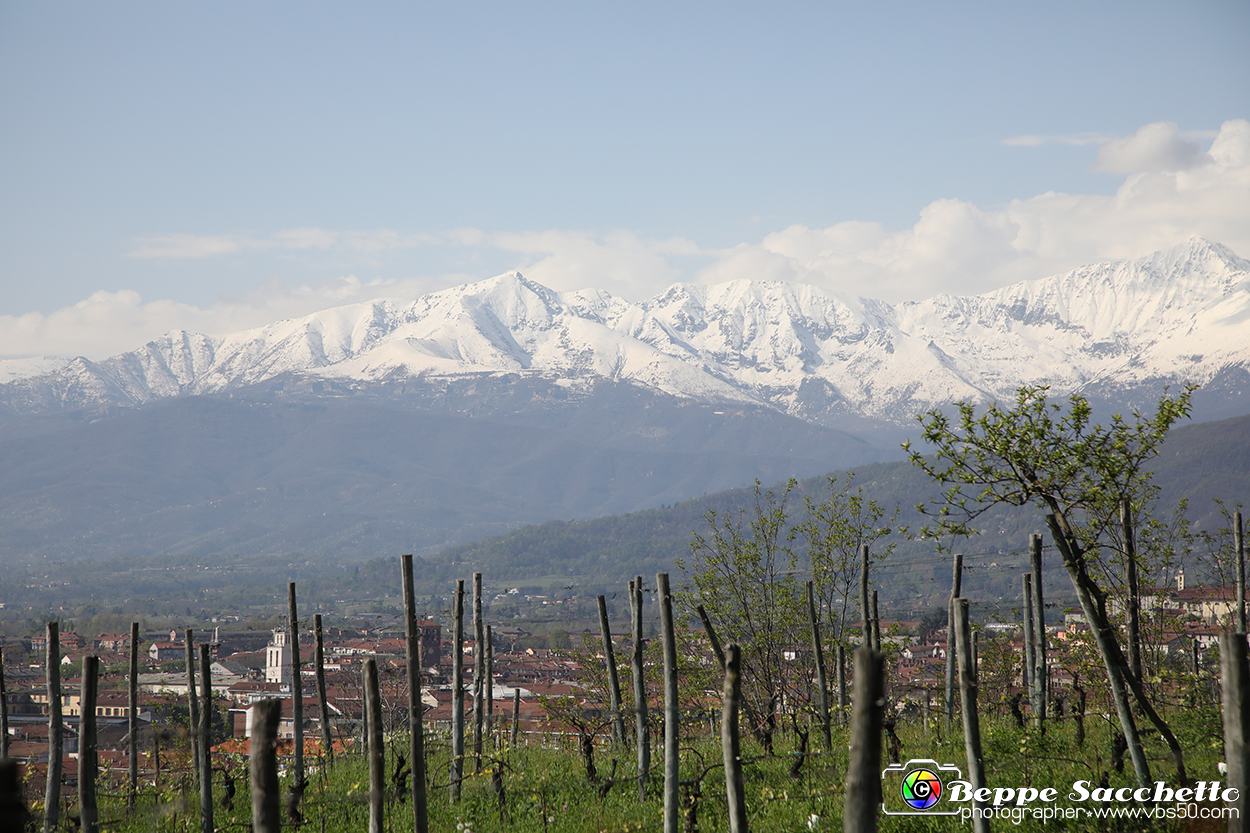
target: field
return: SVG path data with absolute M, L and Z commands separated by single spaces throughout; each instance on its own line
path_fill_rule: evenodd
M 590 782 L 576 735 L 536 735 L 522 738 L 514 748 L 499 734 L 495 753 L 485 754 L 481 774 L 475 775 L 470 755 L 460 801 L 452 805 L 448 792 L 449 746 L 447 734 L 427 733 L 430 830 L 438 831 L 576 833 L 662 829 L 661 750 L 654 749 L 647 801 L 639 802 L 633 746 L 614 749 L 601 734 L 593 754 L 598 780 Z M 1099 818 L 1094 814 L 1157 805 L 1068 800 L 1076 781 L 1116 788 L 1134 786 L 1131 765 L 1118 774 L 1111 766 L 1114 724 L 1103 716 L 1087 715 L 1085 744 L 1078 745 L 1071 719 L 1051 721 L 1043 735 L 1027 724 L 1021 729 L 1009 715 L 986 714 L 981 725 L 989 787 L 1056 787 L 1059 796 L 1052 803 L 1034 800 L 1020 807 L 1008 801 L 1011 817 L 990 823 L 999 830 L 1223 830 L 1225 822 L 1193 819 Z M 796 774 L 798 736 L 793 729 L 779 735 L 775 756 L 766 754 L 750 740 L 743 740 L 747 805 L 752 831 L 841 830 L 844 783 L 848 764 L 847 729 L 835 726 L 832 750 L 819 749 L 819 731 L 811 731 L 812 744 Z M 310 759 L 310 785 L 299 808 L 306 830 L 356 831 L 368 828 L 368 766 L 356 745 L 329 765 Z M 682 829 L 708 831 L 728 829 L 720 743 L 710 736 L 706 719 L 686 725 L 681 748 Z M 200 831 L 199 796 L 185 774 L 166 773 L 164 789 L 142 788 L 136 811 L 127 815 L 122 789 L 102 790 L 100 815 L 103 829 L 113 831 Z M 1169 715 L 1186 751 L 1193 780 L 1218 780 L 1217 763 L 1223 756 L 1218 709 L 1211 702 L 1174 709 Z M 908 713 L 897 725 L 901 761 L 928 759 L 966 769 L 962 734 L 944 734 L 942 717 Z M 219 831 L 246 831 L 251 820 L 246 757 L 237 754 L 215 756 L 215 824 Z M 408 749 L 406 735 L 386 739 L 385 831 L 413 830 L 413 816 L 406 792 L 392 783 L 398 756 Z M 969 823 L 956 817 L 882 815 L 878 819 L 882 831 L 936 831 L 960 829 Z M 1156 737 L 1148 748 L 1153 777 L 1176 787 L 1166 750 Z M 1217 803 L 1158 804 L 1186 817 L 1218 809 Z M 231 809 L 222 808 L 227 774 L 236 789 Z M 1045 808 L 1067 814 L 1081 817 L 1040 819 Z M 282 777 L 283 801 L 289 794 L 289 776 Z

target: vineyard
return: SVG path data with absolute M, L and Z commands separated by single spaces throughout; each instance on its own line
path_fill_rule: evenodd
M 1162 401 L 1156 418 L 1091 427 L 1079 400 L 1063 414 L 1026 389 L 1012 411 L 964 412 L 956 429 L 940 414 L 927 415 L 927 439 L 939 453 L 912 461 L 949 489 L 933 530 L 961 535 L 987 504 L 1037 502 L 1080 602 L 1080 613 L 1047 616 L 1042 535 L 1031 536 L 1016 629 L 975 622 L 973 604 L 961 593 L 961 557 L 955 553 L 944 633 L 906 634 L 883 627 L 873 583 L 885 580 L 873 545 L 893 530 L 894 517 L 853 489 L 836 489 L 796 519 L 786 496 L 756 488 L 754 509 L 707 519 L 681 566 L 686 583 L 674 589 L 668 573 L 628 580 L 629 637 L 613 633 L 606 598 L 598 595 L 599 627 L 561 657 L 578 678 L 566 694 L 539 697 L 543 720 L 522 724 L 520 686 L 497 707 L 492 626 L 485 615 L 482 572 L 455 583 L 448 681 L 432 662 L 417 614 L 412 555 L 401 558 L 405 663 L 385 694 L 373 656 L 359 663 L 360 714 L 330 719 L 321 614 L 314 615 L 312 660 L 303 660 L 295 582 L 288 586 L 288 627 L 275 646 L 290 680 L 289 740 L 280 737 L 284 701 L 260 698 L 248 705 L 245 744 L 220 739 L 209 644 L 186 639 L 186 734 L 154 739 L 142 779 L 138 744 L 137 623 L 131 629 L 128 779 L 101 779 L 96 729 L 98 658 L 83 659 L 75 796 L 65 791 L 58 623 L 47 625 L 48 764 L 42 796 L 8 762 L 0 773 L 0 814 L 51 830 L 354 830 L 661 831 L 942 830 L 957 824 L 1086 830 L 1242 829 L 1250 728 L 1250 664 L 1247 659 L 1244 547 L 1240 512 L 1230 513 L 1226 531 L 1201 539 L 1236 582 L 1215 594 L 1167 597 L 1193 601 L 1210 620 L 1166 606 L 1163 589 L 1143 586 L 1139 573 L 1169 569 L 1177 550 L 1199 539 L 1139 514 L 1151 484 L 1141 468 L 1186 406 L 1187 395 Z M 425 698 L 435 687 L 449 698 L 446 719 Z M 318 715 L 305 714 L 305 684 L 315 685 Z

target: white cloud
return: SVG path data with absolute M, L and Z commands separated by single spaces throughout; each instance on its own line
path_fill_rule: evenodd
M 1119 174 L 1128 174 L 1157 171 L 1178 171 L 1187 170 L 1202 163 L 1204 156 L 1198 142 L 1182 138 L 1177 124 L 1172 122 L 1158 122 L 1143 126 L 1132 136 L 1112 139 L 1101 144 L 1094 169 Z
M 525 256 L 515 265 L 529 278 L 557 290 L 571 290 L 592 287 L 606 290 L 633 300 L 682 278 L 682 270 L 671 263 L 670 258 L 700 254 L 698 247 L 691 241 L 680 238 L 659 241 L 643 239 L 629 231 L 615 231 L 599 235 L 588 232 L 552 230 L 543 232 L 499 233 L 480 238 L 489 246 Z
M 314 227 L 305 228 L 287 229 L 277 232 L 272 236 L 275 242 L 288 248 L 299 249 L 305 249 L 314 248 L 324 250 L 331 248 L 339 241 L 340 235 L 336 232 Z
M 277 320 L 305 315 L 322 309 L 381 298 L 411 299 L 445 286 L 473 280 L 476 276 L 457 274 L 422 279 L 361 281 L 353 275 L 330 278 L 314 284 L 289 285 L 277 280 L 268 281 L 243 294 L 227 297 L 206 308 L 164 299 L 145 302 L 132 289 L 115 292 L 100 291 L 75 304 L 47 314 L 0 315 L 0 358 L 46 355 L 81 356 L 96 360 L 130 350 L 174 328 L 218 335 L 262 326 Z
M 740 246 L 701 273 L 700 279 L 714 281 L 768 275 L 818 284 L 835 291 L 896 301 L 923 298 L 940 293 L 977 293 L 1022 280 L 1046 276 L 1096 261 L 1142 256 L 1197 235 L 1221 242 L 1243 255 L 1250 254 L 1250 121 L 1232 120 L 1222 125 L 1206 154 L 1170 123 L 1147 125 L 1132 136 L 1105 140 L 1099 150 L 1100 166 L 1128 175 L 1114 196 L 1049 193 L 1014 201 L 1002 209 L 986 210 L 958 200 L 938 200 L 922 209 L 916 225 L 893 233 L 876 224 L 849 222 L 822 229 L 794 226 L 767 236 L 758 246 Z
M 237 235 L 210 235 L 173 234 L 141 238 L 136 248 L 128 253 L 129 257 L 144 259 L 164 258 L 173 259 L 193 259 L 238 253 L 246 248 L 257 248 L 257 241 Z
M 340 232 L 314 227 L 279 230 L 267 236 L 241 232 L 223 235 L 174 234 L 141 238 L 127 256 L 142 259 L 192 259 L 263 250 L 316 250 L 372 256 L 388 251 L 437 244 L 442 239 L 430 234 L 404 234 L 388 229 Z
M 1078 134 L 1056 135 L 1049 136 L 1028 134 L 1003 139 L 1001 143 L 1008 146 L 1031 147 L 1036 147 L 1048 144 L 1060 144 L 1074 146 L 1081 146 L 1101 144 L 1111 138 L 1103 134 L 1089 133 L 1082 133 Z

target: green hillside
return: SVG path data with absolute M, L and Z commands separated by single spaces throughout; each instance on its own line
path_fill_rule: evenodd
M 583 521 L 551 521 L 442 551 L 432 562 L 449 568 L 478 569 L 495 579 L 524 583 L 528 576 L 564 575 L 585 584 L 615 587 L 633 575 L 674 569 L 673 559 L 686 555 L 693 531 L 705 528 L 704 516 L 712 509 L 722 514 L 746 509 L 752 501 L 750 488 L 717 493 L 656 509 Z M 1221 521 L 1214 499 L 1219 498 L 1231 505 L 1250 497 L 1250 415 L 1216 422 L 1183 426 L 1172 431 L 1153 467 L 1161 490 L 1160 508 L 1175 507 L 1182 497 L 1191 501 L 1188 516 L 1198 528 L 1210 528 Z M 865 465 L 854 470 L 853 483 L 882 504 L 900 508 L 900 522 L 913 528 L 913 538 L 895 537 L 897 552 L 883 567 L 883 600 L 939 600 L 949 588 L 949 562 L 935 554 L 934 542 L 913 540 L 923 520 L 914 507 L 935 497 L 936 490 L 918 469 L 906 462 Z M 1016 576 L 1025 557 L 1028 534 L 1044 529 L 1038 511 L 1027 509 L 995 511 L 983 517 L 982 534 L 964 543 L 967 587 L 985 598 L 1013 596 L 1018 590 Z M 819 500 L 828 490 L 826 477 L 802 479 L 788 504 L 800 514 L 804 495 Z M 1051 559 L 1047 572 L 1054 571 L 1060 588 L 1068 585 L 1057 559 Z M 844 484 L 852 473 L 843 471 L 832 475 Z

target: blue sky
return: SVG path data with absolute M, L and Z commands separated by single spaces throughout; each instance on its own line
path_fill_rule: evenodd
M 960 3 L 622 4 L 4 3 L 0 18 L 0 358 L 49 353 L 98 357 L 133 347 L 173 326 L 220 333 L 371 296 L 407 297 L 516 268 L 558 290 L 595 285 L 637 301 L 677 280 L 779 278 L 895 301 L 945 292 L 977 292 L 1104 258 L 1139 256 L 1199 233 L 1250 257 L 1250 3 L 1195 0 L 1187 3 Z

